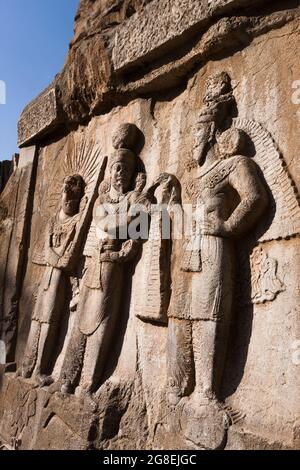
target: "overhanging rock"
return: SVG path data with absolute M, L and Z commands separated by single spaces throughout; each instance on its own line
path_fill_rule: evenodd
M 246 0 L 155 0 L 146 6 L 142 14 L 133 15 L 126 23 L 122 24 L 116 34 L 115 45 L 113 52 L 113 64 L 115 71 L 120 73 L 126 71 L 135 66 L 143 61 L 148 62 L 181 45 L 190 37 L 207 27 L 213 18 L 231 12 L 238 7 L 252 6 L 259 3 L 267 3 L 266 1 L 258 0 L 254 1 Z
M 53 130 L 61 121 L 61 116 L 58 96 L 59 94 L 57 85 L 54 83 L 45 89 L 39 96 L 29 103 L 22 113 L 18 125 L 18 145 L 21 147 L 30 144 L 33 140 L 38 138 Z

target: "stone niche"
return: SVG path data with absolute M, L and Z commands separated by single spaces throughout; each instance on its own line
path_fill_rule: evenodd
M 19 163 L 0 196 L 0 323 L 1 341 L 0 410 L 0 444 L 5 448 L 34 449 L 165 449 L 300 449 L 299 351 L 300 230 L 298 138 L 300 104 L 299 1 L 204 1 L 81 0 L 76 20 L 75 33 L 64 69 L 52 85 L 24 110 L 19 123 L 21 151 Z M 125 217 L 125 226 L 136 222 L 135 204 L 142 204 L 144 220 L 149 222 L 143 240 L 119 235 Z M 191 207 L 194 214 L 193 230 L 182 238 L 175 235 L 175 209 L 185 216 Z M 161 213 L 151 210 L 163 203 L 171 229 L 169 240 L 163 236 Z M 109 237 L 110 209 L 116 217 L 114 236 Z

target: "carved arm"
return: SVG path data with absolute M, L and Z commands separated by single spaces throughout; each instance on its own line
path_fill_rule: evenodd
M 120 251 L 110 252 L 105 252 L 100 255 L 100 261 L 108 262 L 123 263 L 128 262 L 134 259 L 138 252 L 141 242 L 140 240 L 131 240 L 131 239 L 124 242 Z
M 242 157 L 238 163 L 235 169 L 231 174 L 229 178 L 230 183 L 237 192 L 240 198 L 240 202 L 230 217 L 224 224 L 225 236 L 241 236 L 253 227 L 253 226 L 259 219 L 268 205 L 268 197 L 264 186 L 258 174 L 255 162 L 246 157 Z

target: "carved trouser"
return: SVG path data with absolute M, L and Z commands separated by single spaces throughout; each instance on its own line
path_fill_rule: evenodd
M 54 350 L 57 345 L 57 336 L 61 318 L 67 298 L 67 277 L 61 270 L 47 267 L 40 287 L 28 338 L 23 366 L 27 375 L 31 375 L 35 368 L 35 372 L 48 373 L 53 356 Z
M 171 318 L 169 321 L 168 340 L 168 381 L 170 389 L 174 389 L 180 396 L 188 396 L 193 390 L 201 395 L 210 394 L 218 395 L 225 361 L 230 323 L 228 320 L 216 322 L 212 321 L 175 319 Z
M 234 271 L 233 266 L 233 250 L 230 240 L 209 236 L 204 236 L 201 243 L 202 253 L 202 270 L 198 272 L 181 272 L 174 283 L 174 292 L 171 313 L 175 312 L 174 318 L 170 318 L 168 333 L 168 366 L 169 384 L 176 389 L 176 393 L 182 396 L 188 395 L 193 387 L 198 394 L 212 393 L 217 394 L 220 386 L 226 353 L 228 338 L 229 327 L 231 319 Z
M 82 368 L 85 350 L 86 344 L 86 336 L 80 331 L 78 323 L 78 319 L 76 319 L 71 333 L 71 337 L 67 348 L 66 353 L 61 371 L 61 379 L 62 383 L 67 383 L 74 388 L 78 384 Z
M 78 318 L 74 327 L 71 340 L 67 350 L 63 368 L 62 377 L 64 382 L 69 382 L 70 385 L 74 387 L 80 378 L 79 386 L 83 389 L 94 392 L 99 384 L 108 361 L 108 353 L 113 341 L 114 335 L 116 336 L 116 326 L 120 311 L 120 305 L 123 283 L 123 266 L 119 264 L 109 263 L 102 263 L 101 272 L 103 289 L 92 288 L 84 284 L 80 294 L 80 301 L 78 307 Z

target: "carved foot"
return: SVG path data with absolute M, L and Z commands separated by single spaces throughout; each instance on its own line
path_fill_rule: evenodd
M 15 373 L 15 378 L 22 377 L 22 368 L 18 368 Z
M 42 387 L 51 386 L 49 385 L 53 384 L 54 380 L 52 376 L 48 376 L 43 374 L 37 374 L 35 378 L 36 378 L 37 383 Z
M 93 411 L 97 411 L 96 410 L 98 406 L 94 396 L 92 392 L 91 391 L 91 386 L 87 385 L 83 386 L 79 386 L 76 388 L 75 395 L 87 403 L 91 406 Z
M 60 390 L 62 394 L 66 395 L 73 394 L 74 392 L 74 388 L 70 381 L 66 380 L 61 386 Z
M 183 408 L 180 420 L 180 426 L 187 441 L 200 448 L 200 449 L 211 450 L 223 449 L 226 442 L 227 431 L 230 424 L 227 414 L 222 404 L 215 399 L 211 400 L 207 397 L 202 397 L 202 399 L 197 402 L 194 397 L 187 401 Z
M 176 385 L 172 379 L 169 381 L 167 392 L 167 400 L 170 406 L 173 407 L 177 406 L 177 405 L 180 401 L 181 400 L 183 395 L 182 394 L 181 389 L 177 386 Z
M 22 366 L 17 372 L 18 375 L 16 376 L 21 376 L 22 378 L 27 379 L 31 378 L 32 374 L 32 369 L 25 366 Z
M 237 409 L 231 407 L 225 404 L 224 405 L 224 411 L 225 411 L 227 415 L 231 425 L 233 425 L 245 418 L 246 414 L 243 412 Z
M 54 382 L 49 386 L 48 391 L 50 394 L 53 394 L 60 391 L 61 389 L 61 382 L 59 381 L 55 381 L 57 382 Z

